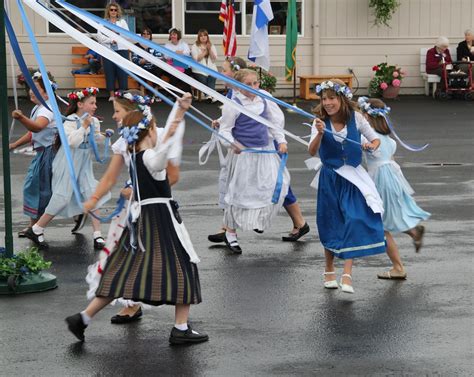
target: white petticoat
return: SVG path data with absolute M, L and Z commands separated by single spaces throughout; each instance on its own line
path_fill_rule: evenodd
M 284 168 L 282 188 L 278 203 L 273 204 L 272 199 L 277 180 L 278 172 L 281 160 L 277 153 L 255 153 L 243 152 L 239 154 L 230 151 L 227 157 L 227 165 L 228 173 L 225 200 L 226 208 L 224 214 L 224 225 L 230 228 L 247 230 L 258 229 L 262 230 L 267 229 L 282 206 L 290 184 L 290 173 Z M 273 142 L 266 147 L 257 149 L 264 150 L 275 150 Z

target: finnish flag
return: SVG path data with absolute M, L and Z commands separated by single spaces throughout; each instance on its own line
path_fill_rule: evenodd
M 252 24 L 250 44 L 248 55 L 248 59 L 254 62 L 264 69 L 268 71 L 270 66 L 268 33 L 268 23 L 274 18 L 270 0 L 255 0 L 253 10 Z

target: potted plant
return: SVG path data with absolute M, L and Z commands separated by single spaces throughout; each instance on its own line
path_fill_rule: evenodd
M 11 257 L 7 257 L 5 248 L 0 247 L 0 281 L 2 280 L 7 282 L 9 287 L 13 292 L 15 289 L 27 275 L 34 274 L 39 274 L 42 270 L 50 268 L 52 263 L 44 260 L 44 259 L 35 247 L 15 254 Z
M 406 74 L 406 72 L 396 65 L 390 65 L 386 62 L 371 67 L 374 72 L 376 73 L 369 83 L 368 90 L 370 96 L 377 97 L 381 96 L 389 99 L 398 97 L 402 80 Z

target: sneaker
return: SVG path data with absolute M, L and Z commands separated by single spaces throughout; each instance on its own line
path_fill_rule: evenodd
M 82 319 L 81 313 L 77 313 L 77 314 L 67 317 L 65 320 L 68 325 L 68 329 L 81 341 L 85 341 L 84 330 L 88 327 L 84 323 Z
M 174 345 L 185 344 L 200 343 L 210 340 L 207 334 L 198 333 L 198 332 L 193 330 L 188 324 L 188 329 L 183 331 L 178 329 L 175 326 L 171 331 L 169 342 Z
M 105 241 L 103 237 L 101 236 L 94 239 L 94 249 L 97 250 L 101 250 L 103 249 L 105 245 Z
M 48 244 L 44 241 L 44 235 L 43 233 L 38 235 L 34 233 L 34 232 L 30 226 L 25 232 L 25 237 L 29 239 L 35 243 L 40 249 L 44 249 L 48 248 Z
M 225 242 L 225 231 L 223 231 L 223 232 L 215 234 L 208 235 L 208 239 L 210 242 L 217 243 L 221 243 Z
M 73 234 L 77 232 L 83 228 L 87 219 L 88 215 L 87 212 L 85 215 L 84 213 L 76 216 L 74 216 L 75 225 L 71 231 Z

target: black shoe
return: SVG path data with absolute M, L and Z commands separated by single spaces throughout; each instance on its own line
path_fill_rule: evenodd
M 183 331 L 180 330 L 175 327 L 171 330 L 169 341 L 172 344 L 176 345 L 180 344 L 199 343 L 204 342 L 209 340 L 208 334 L 197 333 L 193 332 L 190 326 L 188 324 L 188 329 Z
M 68 325 L 68 329 L 81 341 L 85 340 L 84 334 L 84 330 L 88 327 L 84 323 L 82 319 L 81 313 L 77 313 L 77 314 L 67 317 L 65 321 Z
M 46 249 L 48 248 L 48 244 L 44 241 L 44 234 L 38 234 L 40 235 L 35 234 L 31 227 L 29 227 L 25 232 L 25 237 L 29 239 L 35 243 L 40 249 Z M 42 240 L 39 239 L 42 238 Z
M 259 234 L 263 234 L 264 232 L 264 230 L 257 229 L 253 229 L 253 231 Z
M 224 232 L 224 241 L 227 246 L 230 250 L 231 251 L 236 254 L 242 254 L 242 250 L 237 240 L 230 242 L 227 239 Z
M 292 242 L 296 241 L 311 230 L 308 224 L 306 223 L 300 228 L 295 228 L 299 230 L 298 231 L 297 233 L 291 233 L 287 236 L 283 236 L 281 241 Z
M 103 249 L 105 245 L 105 241 L 103 237 L 101 236 L 94 239 L 94 249 L 97 250 L 101 250 Z
M 143 314 L 142 310 L 140 306 L 133 316 L 125 315 L 121 315 L 117 314 L 112 317 L 111 318 L 111 323 L 116 324 L 123 324 L 130 323 L 136 321 L 137 321 L 141 318 Z
M 26 235 L 25 234 L 28 229 L 28 227 L 25 228 L 21 230 L 17 233 L 19 238 L 26 238 Z
M 88 215 L 86 214 L 81 214 L 74 217 L 75 225 L 71 231 L 71 233 L 73 233 L 77 232 L 83 228 L 87 219 Z
M 208 239 L 210 242 L 217 243 L 221 243 L 225 242 L 225 231 L 220 233 L 209 235 L 208 234 Z

